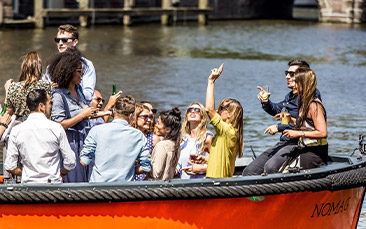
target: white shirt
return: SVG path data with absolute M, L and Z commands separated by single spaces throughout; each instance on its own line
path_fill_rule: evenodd
M 18 159 L 20 156 L 23 167 L 22 170 L 22 183 L 47 183 L 49 180 L 53 183 L 61 183 L 62 179 L 60 175 L 60 156 L 62 155 L 64 168 L 70 170 L 74 168 L 76 164 L 75 154 L 72 150 L 67 139 L 66 133 L 61 125 L 46 118 L 46 116 L 42 113 L 31 113 L 26 121 L 14 127 L 12 130 L 9 138 L 7 154 L 6 160 L 4 166 L 5 170 L 14 170 L 17 166 Z

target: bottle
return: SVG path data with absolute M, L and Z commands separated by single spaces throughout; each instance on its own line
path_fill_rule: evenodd
M 288 125 L 288 115 L 285 114 L 288 114 L 288 110 L 286 109 L 286 105 L 287 104 L 283 103 L 283 107 L 281 111 L 282 115 L 281 122 L 282 125 Z
M 6 114 L 7 105 L 5 102 L 1 112 L 1 116 L 4 116 L 5 112 Z
M 113 84 L 113 90 L 112 95 L 118 94 L 117 93 L 116 88 L 116 84 Z

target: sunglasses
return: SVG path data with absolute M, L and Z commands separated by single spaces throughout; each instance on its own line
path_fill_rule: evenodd
M 157 113 L 157 109 L 151 109 L 152 113 L 155 114 Z
M 285 71 L 285 72 L 286 77 L 288 73 L 292 78 L 294 76 L 295 72 L 293 71 Z
M 153 115 L 139 115 L 138 117 L 145 119 L 143 120 L 151 119 L 152 120 L 153 119 Z
M 192 107 L 187 109 L 187 113 L 191 113 L 195 112 L 196 113 L 200 113 L 201 111 L 201 109 L 200 108 L 196 108 Z
M 105 101 L 103 98 L 99 97 L 95 98 L 95 99 L 99 104 L 100 102 L 104 103 Z
M 72 40 L 73 41 L 77 38 L 54 38 L 54 40 L 57 44 L 61 41 L 64 43 L 68 43 L 68 40 Z
M 229 104 L 225 104 L 227 105 L 220 105 L 218 108 L 218 112 L 221 112 L 223 110 L 227 110 L 227 109 L 229 106 Z

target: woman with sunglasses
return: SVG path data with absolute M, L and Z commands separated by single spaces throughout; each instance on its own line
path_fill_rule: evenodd
M 147 146 L 149 149 L 150 153 L 150 155 L 155 145 L 154 142 L 154 139 L 157 143 L 159 141 L 159 137 L 155 135 L 154 134 L 151 130 L 151 124 L 154 117 L 153 116 L 149 107 L 143 104 L 139 103 L 140 104 L 136 104 L 134 116 L 134 118 L 131 123 L 131 124 L 134 128 L 138 129 L 146 136 L 147 140 Z M 146 176 L 146 174 L 140 174 L 135 176 L 134 180 L 137 181 L 142 181 Z
M 65 130 L 71 147 L 75 153 L 77 160 L 75 168 L 69 172 L 63 182 L 88 182 L 92 171 L 92 164 L 85 167 L 80 164 L 79 153 L 83 146 L 84 141 L 86 137 L 88 128 L 88 119 L 97 117 L 97 108 L 89 107 L 80 85 L 83 74 L 82 64 L 83 60 L 80 52 L 75 48 L 68 48 L 65 52 L 59 53 L 50 58 L 48 67 L 48 71 L 51 77 L 52 81 L 58 84 L 58 88 L 53 93 L 53 105 L 51 115 L 52 120 L 60 123 Z
M 316 168 L 327 164 L 328 152 L 327 135 L 326 112 L 322 102 L 316 95 L 316 88 L 317 84 L 315 72 L 309 68 L 303 67 L 299 67 L 295 72 L 295 82 L 294 93 L 298 95 L 298 104 L 299 110 L 297 119 L 291 118 L 291 122 L 296 126 L 296 130 L 284 130 L 283 135 L 289 138 L 299 138 L 298 147 L 293 151 L 291 156 L 295 156 L 300 155 L 300 167 L 307 169 Z
M 212 69 L 211 74 L 208 79 L 208 83 L 206 97 L 206 110 L 210 119 L 211 119 L 210 124 L 212 124 L 216 132 L 215 136 L 212 141 L 206 175 L 208 177 L 217 178 L 228 177 L 232 177 L 235 169 L 235 161 L 237 156 L 241 157 L 243 153 L 243 109 L 239 101 L 229 98 L 224 99 L 220 102 L 217 112 L 215 109 L 214 88 L 215 82 L 223 71 L 224 64 L 222 64 L 219 69 Z
M 164 137 L 164 140 L 157 143 L 153 150 L 151 157 L 152 165 L 152 169 L 150 174 L 152 178 L 163 180 L 168 180 L 173 179 L 175 174 L 179 158 L 180 153 L 181 119 L 181 111 L 177 108 L 172 108 L 174 109 L 161 112 L 160 113 L 157 126 L 158 130 L 158 135 Z
M 208 117 L 203 105 L 197 102 L 190 104 L 190 105 L 185 114 L 184 119 L 182 126 L 182 134 L 181 151 L 180 158 L 178 163 L 178 167 L 181 179 L 185 179 L 204 178 L 206 173 L 207 164 L 195 164 L 196 160 L 198 156 L 208 157 L 211 144 L 213 137 L 213 133 L 207 130 Z

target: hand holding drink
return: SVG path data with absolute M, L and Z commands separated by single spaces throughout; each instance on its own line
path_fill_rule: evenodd
M 257 96 L 261 103 L 267 103 L 269 99 L 269 97 L 271 93 L 269 91 L 269 87 L 267 86 L 262 86 L 264 87 L 257 86 L 257 87 L 260 91 L 258 95 L 259 96 Z

